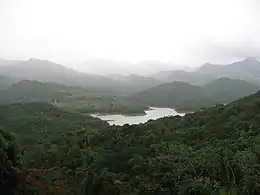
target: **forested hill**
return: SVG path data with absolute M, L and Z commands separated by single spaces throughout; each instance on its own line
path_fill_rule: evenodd
M 194 86 L 184 82 L 180 82 L 176 81 L 177 82 L 163 84 L 149 89 L 142 92 L 137 93 L 133 95 L 133 98 L 138 100 L 139 101 L 152 106 L 165 107 L 169 107 L 174 108 L 177 110 L 181 110 L 190 111 L 199 109 L 206 105 L 209 106 L 211 103 L 207 101 L 201 101 L 201 88 L 197 86 Z
M 258 85 L 252 84 L 246 81 L 237 79 L 223 78 L 221 78 L 207 84 L 202 87 L 203 92 L 203 96 L 212 101 L 219 103 L 228 103 L 232 101 L 240 98 L 254 93 L 258 91 L 260 88 Z
M 51 140 L 60 139 L 61 134 L 67 132 L 67 131 L 84 129 L 97 128 L 105 126 L 108 126 L 108 123 L 96 118 L 87 115 L 85 116 L 78 114 L 71 113 L 61 110 L 56 107 L 46 103 L 18 103 L 9 105 L 0 106 L 0 128 L 7 131 L 15 134 L 19 141 L 19 142 L 27 145 L 34 144 L 43 139 Z
M 59 101 L 67 98 L 68 99 L 71 95 L 72 97 L 72 92 L 74 92 L 81 91 L 81 95 L 84 91 L 82 88 L 78 87 L 68 87 L 66 86 L 53 83 L 43 83 L 36 81 L 35 81 L 24 80 L 14 84 L 7 88 L 1 91 L 0 96 L 0 104 L 8 104 L 20 102 L 51 102 L 55 100 Z
M 123 86 L 118 82 L 112 79 L 102 76 L 82 73 L 53 62 L 45 60 L 35 59 L 34 58 L 27 61 L 18 61 L 12 65 L 4 64 L 0 67 L 0 74 L 3 75 L 8 76 L 12 78 L 17 78 L 21 80 L 26 80 L 24 79 L 33 80 L 37 80 L 43 82 L 53 82 L 66 85 L 73 86 L 77 85 L 79 86 L 99 88 L 109 88 L 111 89 L 115 87 L 119 88 Z
M 163 194 L 168 195 L 206 195 L 210 194 L 223 195 L 257 195 L 260 181 L 260 119 L 260 92 L 256 93 L 226 105 L 220 105 L 183 116 L 167 117 L 140 125 L 130 125 L 105 127 L 105 123 L 79 115 L 70 114 L 44 104 L 18 104 L 1 107 L 0 123 L 4 128 L 5 132 L 0 131 L 1 151 L 0 156 L 3 162 L 0 168 L 5 174 L 0 177 L 6 182 L 1 186 L 2 192 L 15 191 L 19 194 L 30 194 L 36 191 L 49 190 L 47 194 L 100 195 L 122 194 L 145 195 Z M 21 153 L 15 149 L 15 142 L 6 132 L 14 132 L 22 149 L 25 143 L 20 141 L 21 137 L 30 147 Z
M 158 84 L 162 83 L 162 82 L 152 78 L 135 75 L 118 77 L 112 76 L 103 76 L 96 74 L 90 74 L 79 72 L 75 70 L 56 63 L 51 61 L 45 60 L 35 59 L 33 58 L 27 61 L 14 61 L 0 60 L 0 75 L 8 76 L 18 81 L 25 80 L 36 80 L 40 82 L 55 83 L 63 85 L 72 86 L 79 86 L 87 88 L 91 88 L 126 94 L 137 92 L 157 85 Z
M 228 103 L 237 99 L 254 93 L 259 90 L 259 86 L 252 84 L 242 80 L 225 78 L 221 78 L 203 86 L 195 86 L 184 82 L 180 82 L 176 81 L 171 83 L 166 83 L 149 89 L 135 94 L 132 97 L 149 105 L 174 108 L 181 111 L 193 111 L 208 107 L 220 103 Z
M 68 111 L 72 112 L 91 113 L 101 112 L 106 113 L 115 113 L 134 114 L 132 113 L 144 114 L 144 110 L 149 107 L 142 105 L 128 97 L 122 96 L 108 89 L 85 88 L 78 86 L 73 86 L 73 87 L 62 85 L 55 83 L 44 83 L 37 81 L 24 80 L 17 83 L 13 84 L 9 87 L 5 89 L 1 90 L 0 97 L 0 105 L 5 104 L 36 102 L 52 103 L 56 106 Z
M 196 73 L 200 73 L 205 74 L 212 76 L 216 78 L 225 77 L 227 77 L 235 79 L 240 79 L 248 81 L 254 83 L 259 84 L 260 76 L 259 78 L 260 72 L 260 65 L 259 61 L 255 58 L 248 58 L 241 61 L 235 62 L 231 64 L 225 65 L 216 65 L 208 63 L 205 64 L 196 71 Z
M 113 189 L 128 194 L 140 194 L 195 195 L 213 194 L 256 195 L 258 186 L 260 181 L 260 171 L 259 167 L 260 159 L 260 91 L 258 93 L 234 102 L 225 106 L 221 105 L 192 114 L 188 114 L 183 117 L 175 116 L 149 122 L 143 125 L 115 127 L 100 131 L 99 134 L 91 139 L 93 144 L 87 150 L 104 151 L 93 161 L 89 161 L 90 173 L 95 179 L 89 178 L 88 182 L 98 179 L 93 185 L 98 185 L 103 181 L 107 182 L 112 186 L 108 191 Z

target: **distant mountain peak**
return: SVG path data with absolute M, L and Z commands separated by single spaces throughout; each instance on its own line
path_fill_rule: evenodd
M 216 66 L 216 65 L 208 62 L 206 63 L 205 63 L 198 69 L 205 68 L 210 68 Z
M 244 60 L 246 61 L 258 61 L 256 57 L 249 57 Z
M 249 57 L 245 59 L 241 62 L 255 63 L 256 63 L 260 64 L 258 60 L 256 59 L 258 58 L 253 57 Z
M 36 58 L 31 58 L 27 61 L 32 61 L 41 60 Z
M 247 58 L 239 62 L 236 62 L 232 64 L 237 66 L 236 67 L 238 66 L 236 65 L 240 65 L 242 67 L 247 68 L 251 68 L 256 69 L 254 68 L 259 69 L 260 67 L 260 62 L 256 59 L 258 58 L 252 57 L 248 57 L 250 58 Z
M 207 62 L 202 65 L 203 66 L 211 66 L 212 64 L 208 62 Z

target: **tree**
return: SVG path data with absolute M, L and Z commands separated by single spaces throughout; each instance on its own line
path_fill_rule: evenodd
M 2 130 L 0 130 L 0 190 L 1 194 L 9 195 L 14 194 L 17 188 L 19 182 L 18 169 L 19 165 L 20 165 L 17 151 L 16 146 L 16 145 L 13 138 L 9 133 L 5 132 Z

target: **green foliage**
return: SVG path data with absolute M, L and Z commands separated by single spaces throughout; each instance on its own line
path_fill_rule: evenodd
M 40 102 L 51 103 L 56 106 L 71 112 L 90 113 L 111 113 L 134 114 L 144 114 L 144 110 L 148 107 L 140 104 L 136 101 L 134 101 L 129 98 L 124 96 L 120 96 L 116 93 L 109 91 L 98 89 L 87 88 L 77 87 L 70 87 L 53 83 L 43 83 L 36 81 L 26 80 L 19 82 L 4 90 L 0 94 L 0 104 L 24 103 L 33 102 Z
M 1 194 L 10 195 L 14 194 L 16 190 L 19 183 L 18 173 L 19 161 L 17 150 L 15 143 L 11 135 L 1 130 L 0 131 L 0 190 Z
M 84 194 L 111 194 L 111 190 L 117 190 L 122 194 L 202 194 L 248 194 L 252 195 L 257 194 L 257 187 L 260 181 L 259 160 L 260 120 L 260 92 L 244 99 L 232 103 L 226 106 L 219 105 L 207 110 L 198 112 L 181 117 L 170 117 L 149 122 L 143 125 L 126 125 L 122 127 L 112 127 L 105 129 L 99 131 L 89 137 L 88 146 L 85 154 L 88 158 L 85 168 L 85 173 L 84 188 L 89 190 Z M 97 192 L 97 186 L 99 186 L 99 191 Z M 104 192 L 104 188 L 109 190 Z M 93 153 L 95 151 L 99 153 Z
M 181 111 L 194 111 L 209 107 L 221 103 L 228 103 L 244 96 L 249 95 L 258 91 L 259 87 L 253 84 L 240 80 L 234 80 L 227 78 L 221 78 L 203 86 L 195 86 L 184 82 L 180 82 L 166 83 L 152 88 L 145 91 L 134 94 L 133 97 L 137 101 L 142 102 L 146 105 L 150 105 L 164 107 L 169 107 L 174 108 Z
M 61 133 L 72 130 L 79 129 L 83 129 L 87 130 L 89 128 L 106 126 L 109 124 L 99 119 L 88 116 L 84 116 L 79 114 L 66 112 L 57 108 L 52 105 L 44 103 L 18 103 L 10 105 L 0 106 L 0 126 L 7 131 L 13 132 L 18 139 L 20 143 L 28 145 L 34 144 L 41 140 L 55 140 L 60 139 Z
M 1 107 L 1 125 L 13 132 L 19 138 L 26 136 L 34 138 L 34 142 L 26 142 L 26 147 L 22 154 L 23 169 L 39 168 L 42 177 L 51 170 L 56 170 L 45 181 L 49 186 L 57 181 L 64 181 L 64 192 L 74 195 L 130 195 L 157 195 L 161 194 L 170 195 L 259 195 L 260 169 L 260 92 L 252 95 L 225 105 L 220 105 L 180 117 L 181 116 L 168 117 L 148 122 L 141 125 L 108 126 L 104 123 L 90 117 L 65 112 L 48 104 L 40 103 L 18 104 Z M 39 133 L 31 134 L 32 129 L 47 130 L 47 135 Z M 6 142 L 2 141 L 3 148 L 6 148 Z M 10 166 L 5 162 L 2 167 Z M 39 186 L 35 190 L 42 190 Z M 17 172 L 12 173 L 17 177 Z M 19 142 L 24 146 L 25 142 Z M 3 176 L 9 178 L 8 174 Z

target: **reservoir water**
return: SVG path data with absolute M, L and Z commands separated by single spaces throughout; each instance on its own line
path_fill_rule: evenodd
M 130 116 L 118 114 L 91 114 L 91 116 L 96 117 L 108 122 L 111 125 L 116 125 L 133 124 L 137 124 L 144 123 L 151 119 L 153 120 L 164 117 L 169 116 L 173 116 L 178 115 L 182 116 L 186 114 L 184 113 L 179 113 L 175 111 L 176 110 L 170 108 L 166 108 L 150 107 L 150 109 L 145 111 L 146 114 L 144 115 L 134 116 Z

